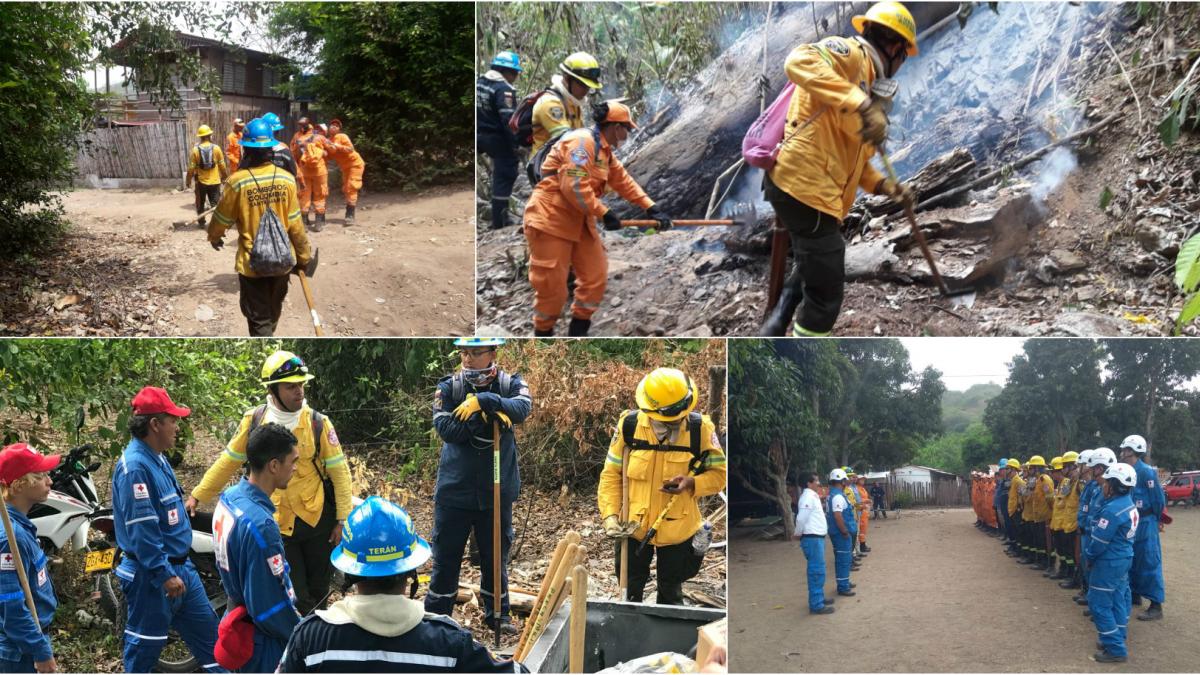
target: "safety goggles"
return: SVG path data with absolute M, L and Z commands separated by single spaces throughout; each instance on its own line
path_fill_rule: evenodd
M 593 68 L 571 69 L 571 72 L 581 77 L 594 81 L 599 81 L 601 76 L 601 69 L 598 67 Z
M 690 407 L 693 398 L 693 394 L 690 390 L 685 397 L 676 403 L 656 409 L 643 409 L 643 412 L 654 413 L 667 417 L 675 417 L 681 414 Z
M 297 374 L 308 374 L 308 369 L 302 360 L 297 356 L 293 356 L 278 367 L 270 377 L 272 380 Z

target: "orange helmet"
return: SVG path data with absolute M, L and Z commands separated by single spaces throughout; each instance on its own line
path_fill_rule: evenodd
M 598 105 L 594 116 L 598 124 L 613 123 L 619 123 L 624 124 L 634 129 L 638 128 L 632 119 L 632 114 L 630 108 L 623 103 L 621 99 L 611 99 L 605 101 Z

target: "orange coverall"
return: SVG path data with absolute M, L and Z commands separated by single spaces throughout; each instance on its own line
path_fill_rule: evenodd
M 362 179 L 365 168 L 365 162 L 355 149 L 348 135 L 344 133 L 338 133 L 325 146 L 329 155 L 337 165 L 342 175 L 342 191 L 347 205 L 356 206 L 359 191 L 362 187 Z
M 603 298 L 607 282 L 607 255 L 597 229 L 597 222 L 609 209 L 599 200 L 609 188 L 631 203 L 648 210 L 654 203 L 626 171 L 605 139 L 594 135 L 592 129 L 578 129 L 566 133 L 549 153 L 542 167 L 544 178 L 535 188 L 524 212 L 524 230 L 530 253 L 529 279 L 535 293 L 534 326 L 539 331 L 552 330 L 566 301 L 568 272 L 573 266 L 576 276 L 572 317 L 589 321 Z
M 241 134 L 232 131 L 227 135 L 225 152 L 230 175 L 237 171 L 240 162 L 241 150 L 240 142 Z
M 328 195 L 328 170 L 325 163 L 326 150 L 325 146 L 326 140 L 313 129 L 306 133 L 297 131 L 291 142 L 291 149 L 297 165 L 297 170 L 301 175 L 297 177 L 301 183 L 298 197 L 302 214 L 308 214 L 311 203 L 317 214 L 326 213 L 326 199 Z

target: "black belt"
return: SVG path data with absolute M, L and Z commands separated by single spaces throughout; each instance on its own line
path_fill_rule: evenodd
M 189 559 L 188 555 L 181 557 L 168 557 L 169 564 L 178 565 L 186 563 Z M 130 559 L 135 562 L 139 562 L 137 558 L 132 554 L 122 550 L 122 556 Z
M 1152 512 L 1148 509 L 1138 509 L 1138 512 L 1141 517 L 1152 517 L 1157 518 L 1158 514 Z
M 808 534 L 804 534 L 801 538 L 815 538 L 824 539 L 825 535 Z

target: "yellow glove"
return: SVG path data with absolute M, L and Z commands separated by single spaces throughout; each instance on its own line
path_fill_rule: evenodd
M 889 196 L 897 203 L 906 208 L 911 208 L 915 209 L 917 202 L 915 192 L 907 185 L 902 183 L 898 183 L 888 178 L 884 178 L 877 187 L 876 194 L 880 194 Z
M 511 428 L 512 424 L 511 420 L 505 413 L 497 411 L 495 414 L 498 416 L 502 428 Z M 486 423 L 490 421 L 486 412 L 482 412 L 483 419 Z
M 455 409 L 453 414 L 459 421 L 464 422 L 473 414 L 482 412 L 479 404 L 474 394 L 468 394 L 465 400 Z

